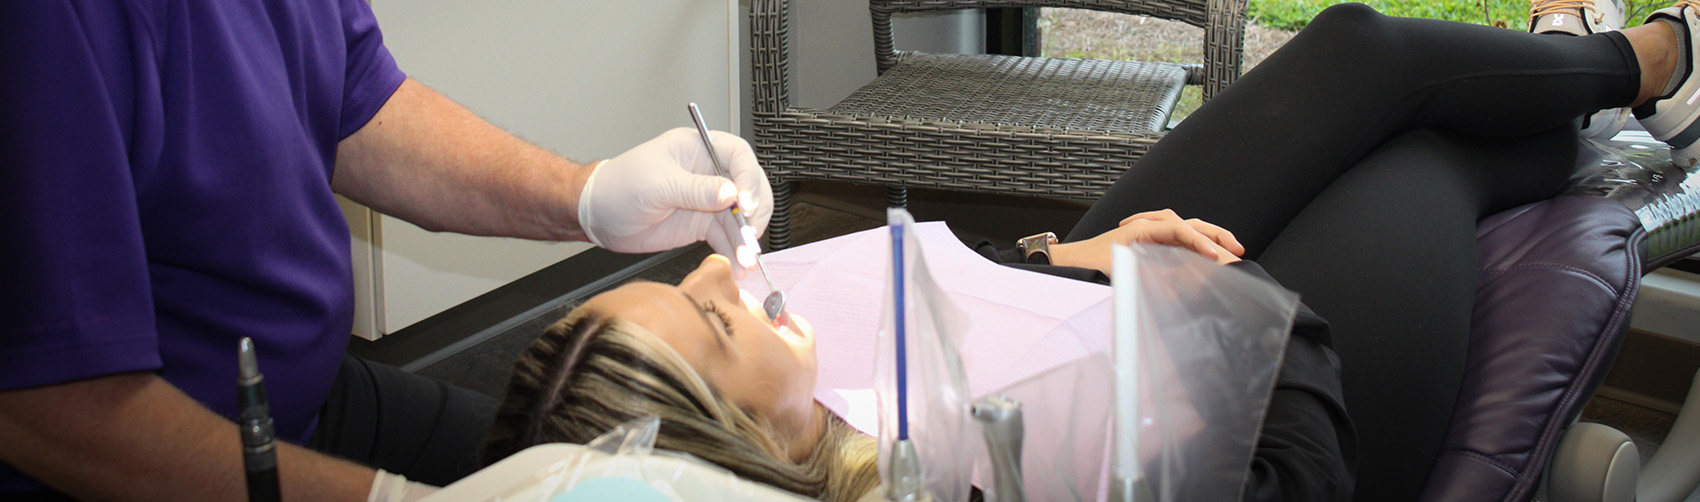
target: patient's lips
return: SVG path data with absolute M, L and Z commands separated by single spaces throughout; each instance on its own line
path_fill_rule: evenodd
M 748 291 L 741 288 L 739 290 L 740 300 L 744 307 L 754 316 L 763 320 L 777 330 L 785 326 L 786 315 L 782 315 L 777 319 L 769 320 L 762 306 L 762 300 L 757 297 Z
M 813 343 L 813 332 L 812 327 L 805 318 L 793 314 L 788 310 L 781 318 L 784 322 L 783 331 L 798 337 L 811 344 Z
M 788 310 L 774 320 L 768 320 L 762 306 L 762 302 L 760 298 L 746 290 L 740 288 L 739 293 L 740 299 L 746 309 L 750 311 L 752 315 L 765 321 L 781 336 L 807 341 L 813 335 L 811 326 L 803 319 L 794 315 Z

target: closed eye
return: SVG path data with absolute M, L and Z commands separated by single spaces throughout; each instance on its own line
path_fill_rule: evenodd
M 720 320 L 722 328 L 725 333 L 727 338 L 733 338 L 732 324 L 730 316 L 712 302 L 704 301 L 698 306 L 704 311 L 715 315 Z

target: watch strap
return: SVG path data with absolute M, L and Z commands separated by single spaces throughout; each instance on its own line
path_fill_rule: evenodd
M 1056 235 L 1052 232 L 1046 232 L 1022 238 L 1018 242 L 1018 247 L 1022 254 L 1024 263 L 1032 264 L 1047 265 L 1051 264 L 1049 246 L 1058 242 Z

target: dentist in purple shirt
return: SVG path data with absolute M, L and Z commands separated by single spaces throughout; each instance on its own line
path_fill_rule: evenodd
M 234 390 L 237 340 L 252 337 L 261 356 L 277 428 L 283 495 L 290 501 L 417 497 L 427 490 L 376 467 L 431 484 L 449 483 L 476 466 L 457 457 L 471 454 L 494 400 L 345 355 L 353 311 L 349 235 L 333 192 L 431 230 L 546 240 L 585 240 L 619 252 L 654 252 L 706 240 L 719 251 L 734 256 L 723 211 L 743 192 L 753 201 L 752 224 L 764 229 L 772 206 L 768 183 L 745 141 L 719 132 L 715 144 L 737 183 L 716 177 L 693 130 L 671 130 L 608 161 L 581 165 L 514 138 L 406 76 L 395 66 L 365 0 L 8 0 L 0 3 L 0 293 L 0 499 L 23 492 L 86 499 L 232 500 L 244 493 Z

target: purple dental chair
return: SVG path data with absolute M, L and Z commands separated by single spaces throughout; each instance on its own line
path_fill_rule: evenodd
M 1575 422 L 1611 366 L 1628 325 L 1642 275 L 1686 257 L 1700 249 L 1700 175 L 1671 165 L 1666 147 L 1633 130 L 1610 142 L 1584 147 L 1582 166 L 1564 195 L 1497 214 L 1478 223 L 1479 278 L 1467 371 L 1444 449 L 1434 464 L 1421 501 L 1683 501 L 1700 483 L 1700 400 L 1694 389 L 1665 442 L 1644 467 L 1633 443 L 1623 433 L 1605 425 Z

